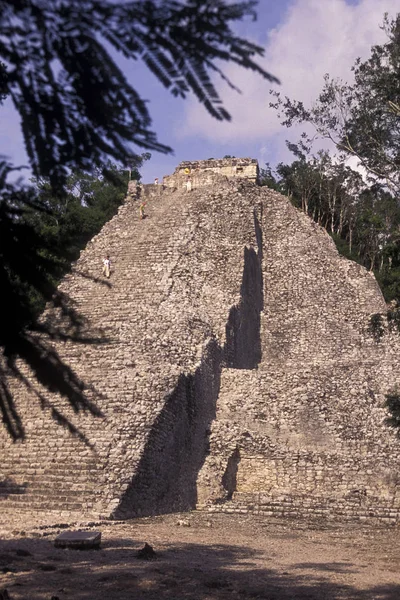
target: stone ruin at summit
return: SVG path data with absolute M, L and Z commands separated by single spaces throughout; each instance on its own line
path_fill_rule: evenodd
M 370 332 L 370 316 L 388 310 L 372 273 L 339 255 L 329 234 L 280 194 L 258 184 L 258 163 L 251 159 L 225 159 L 181 163 L 173 175 L 164 178 L 162 185 L 133 186 L 118 213 L 88 245 L 61 285 L 85 319 L 87 336 L 100 331 L 103 339 L 97 343 L 53 342 L 54 351 L 85 385 L 84 394 L 98 408 L 98 416 L 78 405 L 75 411 L 65 398 L 40 386 L 26 365 L 20 364 L 30 387 L 10 377 L 8 383 L 25 427 L 25 440 L 13 442 L 3 427 L 0 432 L 0 513 L 8 520 L 38 519 L 125 518 L 193 509 L 286 516 L 302 516 L 396 522 L 400 515 L 400 441 L 397 430 L 390 426 L 386 397 L 395 393 L 400 383 L 399 334 L 388 331 L 378 342 Z M 111 255 L 112 269 L 110 281 L 101 276 L 102 257 Z M 138 220 L 140 197 L 145 197 L 147 218 Z M 58 319 L 57 309 L 48 308 L 43 318 Z M 65 428 L 53 419 L 57 410 L 67 421 Z M 185 189 L 190 176 L 191 192 Z

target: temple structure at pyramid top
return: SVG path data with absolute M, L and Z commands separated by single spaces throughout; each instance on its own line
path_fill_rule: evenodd
M 215 159 L 192 161 L 184 161 L 179 164 L 172 175 L 163 177 L 163 183 L 166 187 L 179 188 L 185 185 L 189 179 L 194 187 L 202 187 L 211 183 L 215 175 L 218 175 L 234 179 L 243 179 L 257 184 L 259 180 L 259 171 L 258 160 L 251 158 L 224 158 L 222 159 Z

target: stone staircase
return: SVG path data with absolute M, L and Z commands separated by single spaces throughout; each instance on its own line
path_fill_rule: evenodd
M 74 410 L 65 399 L 41 387 L 25 365 L 20 365 L 31 386 L 29 391 L 11 378 L 9 382 L 26 429 L 26 441 L 14 445 L 3 430 L 0 434 L 0 449 L 5 457 L 0 468 L 0 511 L 5 520 L 14 512 L 57 519 L 97 518 L 122 513 L 129 516 L 168 510 L 168 506 L 183 509 L 193 506 L 192 491 L 175 493 L 173 479 L 181 471 L 181 479 L 195 482 L 196 468 L 202 456 L 206 430 L 215 409 L 214 388 L 219 377 L 222 348 L 229 309 L 240 299 L 244 246 L 254 243 L 253 204 L 239 194 L 237 187 L 227 185 L 222 192 L 218 189 L 194 190 L 190 194 L 166 189 L 162 194 L 148 185 L 146 219 L 139 220 L 137 202 L 128 202 L 90 243 L 59 288 L 72 299 L 74 308 L 86 321 L 81 333 L 86 338 L 102 339 L 102 343 L 56 342 L 52 347 L 84 385 L 83 392 L 102 414 L 97 417 L 83 407 Z M 109 281 L 102 277 L 102 259 L 107 254 L 111 256 L 112 272 Z M 58 310 L 49 308 L 43 318 L 63 322 Z M 55 410 L 66 420 L 60 430 L 53 417 Z M 165 470 L 159 474 L 160 465 L 165 460 Z
M 122 205 L 118 216 L 108 223 L 84 253 L 83 259 L 75 266 L 73 273 L 65 278 L 60 288 L 73 298 L 77 311 L 88 319 L 87 329 L 84 333 L 96 335 L 100 329 L 104 336 L 114 337 L 119 334 L 118 328 L 125 319 L 136 322 L 136 330 L 153 315 L 156 307 L 163 301 L 168 284 L 153 276 L 152 268 L 157 264 L 157 257 L 168 251 L 171 231 L 177 229 L 177 220 L 185 217 L 185 197 L 166 190 L 163 202 L 156 203 L 149 199 L 146 210 L 147 218 L 141 221 L 138 217 L 138 203 L 132 206 Z M 46 432 L 31 437 L 25 452 L 21 453 L 19 448 L 14 447 L 2 460 L 1 472 L 4 485 L 0 487 L 0 510 L 4 513 L 9 509 L 33 511 L 49 511 L 67 516 L 79 510 L 90 516 L 96 505 L 96 482 L 100 487 L 104 482 L 104 457 L 98 455 L 102 447 L 91 449 L 77 439 L 66 435 L 56 441 L 49 427 Z M 102 258 L 109 253 L 112 261 L 112 275 L 109 281 L 102 279 Z M 70 347 L 70 365 L 74 366 L 74 359 L 83 360 L 91 348 Z M 137 336 L 128 342 L 129 353 L 136 354 L 139 341 L 141 346 L 145 345 L 145 332 L 141 332 L 138 341 Z M 24 414 L 25 418 L 44 420 L 38 410 L 35 415 Z M 100 363 L 99 384 L 107 375 L 101 367 L 101 350 L 100 346 Z M 105 369 L 109 368 L 110 360 L 104 358 Z M 172 196 L 175 213 L 168 202 Z M 132 304 L 138 307 L 132 315 Z M 108 356 L 110 346 L 104 346 Z M 67 410 L 67 415 L 73 420 L 73 415 Z M 34 461 L 29 449 L 34 449 Z M 51 440 L 43 439 L 49 433 Z M 89 251 L 92 246 L 95 252 Z

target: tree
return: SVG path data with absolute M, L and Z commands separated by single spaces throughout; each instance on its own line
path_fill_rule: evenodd
M 400 104 L 400 13 L 396 18 L 391 20 L 385 15 L 384 26 L 388 39 L 386 43 L 372 47 L 370 58 L 364 62 L 357 60 L 353 68 L 354 81 L 351 85 L 325 75 L 325 84 L 321 93 L 311 108 L 306 108 L 302 102 L 282 98 L 278 92 L 272 92 L 276 100 L 269 105 L 277 109 L 285 126 L 289 127 L 296 123 L 308 123 L 314 127 L 317 136 L 331 141 L 344 157 L 354 156 L 365 169 L 370 182 L 384 184 L 394 193 L 400 192 L 400 113 L 398 109 Z M 311 145 L 314 138 L 304 135 L 304 139 Z
M 273 170 L 269 163 L 266 163 L 265 168 L 260 168 L 259 181 L 260 186 L 266 186 L 277 191 L 280 191 L 276 176 L 274 175 Z
M 211 77 L 215 72 L 234 87 L 219 67 L 220 61 L 231 62 L 252 70 L 271 81 L 277 80 L 254 61 L 254 57 L 262 55 L 263 49 L 231 32 L 230 24 L 248 15 L 255 16 L 253 1 L 230 3 L 219 0 L 187 0 L 182 4 L 173 0 L 133 0 L 129 2 L 105 0 L 61 0 L 57 2 L 38 0 L 0 0 L 0 25 L 3 33 L 0 45 L 0 57 L 7 66 L 8 78 L 7 88 L 21 116 L 23 133 L 32 169 L 36 177 L 49 177 L 53 186 L 62 183 L 71 168 L 88 169 L 105 164 L 109 158 L 122 162 L 135 153 L 132 144 L 147 150 L 170 152 L 169 146 L 158 142 L 156 135 L 150 130 L 151 121 L 146 102 L 140 96 L 139 92 L 130 85 L 106 48 L 105 42 L 127 58 L 134 60 L 141 58 L 164 86 L 175 96 L 185 97 L 191 91 L 211 114 L 219 120 L 229 120 L 230 116 L 223 105 Z
M 287 142 L 297 159 L 292 165 L 278 165 L 277 171 L 281 178 L 278 184 L 292 194 L 292 201 L 328 230 L 332 236 L 340 252 L 374 272 L 387 300 L 400 299 L 400 263 L 399 248 L 400 212 L 398 202 L 400 187 L 400 58 L 400 14 L 392 20 L 386 14 L 383 26 L 387 35 L 386 43 L 374 46 L 368 59 L 363 62 L 357 60 L 353 68 L 354 81 L 351 85 L 325 75 L 325 84 L 315 103 L 309 109 L 300 101 L 283 98 L 276 92 L 271 92 L 276 100 L 269 105 L 277 110 L 283 125 L 290 127 L 294 124 L 313 125 L 315 135 L 303 133 L 297 144 Z M 331 141 L 337 153 L 325 152 L 312 156 L 311 151 L 317 137 Z M 349 157 L 357 157 L 364 176 L 349 168 L 346 162 Z
M 44 212 L 29 210 L 25 216 L 41 233 L 50 242 L 62 248 L 69 261 L 76 260 L 88 241 L 99 232 L 103 225 L 116 214 L 125 197 L 128 183 L 128 175 L 127 171 L 110 162 L 101 168 L 95 167 L 91 172 L 73 171 L 66 180 L 65 189 L 65 194 L 61 195 L 54 194 L 48 179 L 32 180 L 40 201 L 48 210 Z M 144 154 L 140 162 L 136 161 L 136 167 L 130 171 L 131 179 L 140 180 L 139 167 L 148 157 Z
M 213 75 L 219 75 L 234 88 L 221 69 L 221 61 L 231 62 L 254 71 L 269 81 L 278 81 L 254 61 L 264 53 L 260 47 L 234 34 L 230 25 L 249 15 L 255 17 L 255 2 L 226 2 L 222 0 L 187 0 L 183 3 L 172 0 L 60 0 L 53 2 L 42 0 L 0 0 L 0 101 L 9 94 L 21 117 L 23 135 L 33 175 L 39 182 L 47 181 L 49 195 L 25 184 L 10 184 L 8 177 L 13 168 L 3 161 L 0 165 L 0 280 L 3 307 L 7 315 L 0 327 L 0 346 L 4 349 L 0 361 L 0 407 L 5 425 L 15 439 L 24 437 L 24 431 L 7 384 L 7 375 L 11 373 L 29 385 L 18 365 L 17 357 L 21 357 L 34 371 L 39 381 L 53 391 L 60 392 L 78 410 L 84 406 L 97 415 L 99 410 L 85 396 L 84 385 L 61 360 L 49 343 L 49 339 L 73 339 L 78 342 L 96 341 L 82 337 L 81 317 L 74 310 L 68 297 L 57 290 L 57 282 L 68 267 L 65 247 L 44 224 L 52 221 L 68 195 L 68 178 L 79 175 L 82 187 L 84 174 L 103 167 L 110 159 L 122 165 L 140 158 L 136 148 L 170 153 L 170 146 L 159 142 L 152 128 L 147 104 L 128 82 L 108 51 L 110 47 L 130 60 L 142 59 L 163 85 L 175 96 L 185 97 L 192 92 L 211 115 L 220 120 L 230 120 L 212 80 Z M 53 323 L 32 319 L 32 305 L 50 300 L 63 313 L 64 325 L 61 330 Z M 55 419 L 76 434 L 72 426 L 52 407 Z M 83 207 L 75 200 L 74 209 L 79 212 Z

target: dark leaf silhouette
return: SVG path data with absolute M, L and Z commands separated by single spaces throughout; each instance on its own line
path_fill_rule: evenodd
M 24 137 L 29 158 L 35 175 L 49 177 L 54 186 L 64 182 L 70 168 L 90 169 L 95 164 L 101 164 L 111 157 L 121 162 L 134 153 L 132 145 L 151 150 L 170 153 L 171 147 L 159 142 L 150 128 L 151 120 L 146 103 L 128 81 L 105 46 L 105 41 L 128 59 L 141 59 L 160 81 L 173 95 L 184 97 L 191 91 L 211 114 L 219 120 L 231 118 L 224 107 L 211 77 L 212 72 L 222 74 L 218 61 L 233 62 L 271 81 L 278 81 L 253 60 L 263 54 L 262 48 L 235 35 L 229 24 L 248 15 L 254 16 L 254 2 L 227 4 L 221 0 L 189 0 L 183 4 L 170 0 L 161 3 L 155 1 L 107 2 L 96 0 L 58 2 L 1 0 L 0 5 L 0 23 L 3 34 L 0 41 L 0 55 L 8 70 L 6 86 L 21 116 Z

